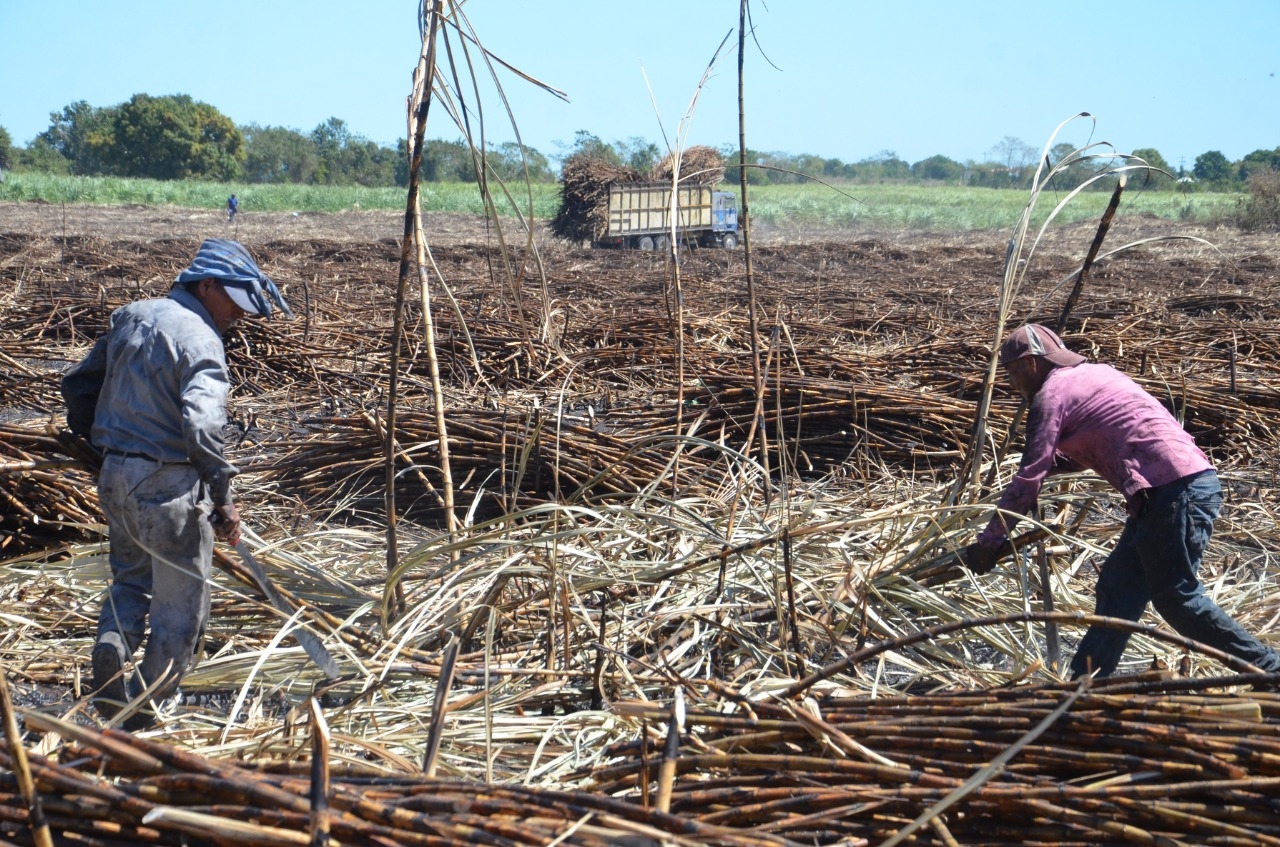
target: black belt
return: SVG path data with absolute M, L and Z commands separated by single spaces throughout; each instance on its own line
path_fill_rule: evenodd
M 103 451 L 105 455 L 116 456 L 124 458 L 139 458 L 157 463 L 161 463 L 159 460 L 145 453 L 129 451 L 125 451 L 108 448 Z

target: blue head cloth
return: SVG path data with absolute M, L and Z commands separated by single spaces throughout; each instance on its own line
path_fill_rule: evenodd
M 215 279 L 222 284 L 230 297 L 246 312 L 263 317 L 270 317 L 273 302 L 287 317 L 292 318 L 293 314 L 274 282 L 263 273 L 245 248 L 237 242 L 224 239 L 206 239 L 189 266 L 178 275 L 174 284 L 184 284 L 205 279 Z

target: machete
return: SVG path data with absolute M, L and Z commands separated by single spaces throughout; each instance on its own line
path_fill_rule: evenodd
M 288 616 L 293 616 L 294 610 L 276 587 L 269 579 L 261 565 L 249 550 L 242 537 L 233 547 L 259 589 L 276 609 Z M 337 665 L 334 659 L 315 634 L 299 626 L 293 630 L 293 634 L 317 667 L 331 680 L 339 676 Z

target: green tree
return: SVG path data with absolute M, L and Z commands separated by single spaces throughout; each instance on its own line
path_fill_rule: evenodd
M 1059 190 L 1072 190 L 1087 181 L 1097 170 L 1097 160 L 1082 157 L 1074 144 L 1063 142 L 1053 146 L 1048 153 L 1049 166 L 1058 167 L 1066 163 L 1054 176 L 1053 185 Z
M 1222 184 L 1230 181 L 1232 176 L 1230 163 L 1221 152 L 1216 150 L 1206 152 L 1196 157 L 1193 169 L 1193 173 L 1197 180 L 1213 184 Z
M 745 152 L 746 173 L 748 185 L 768 184 L 769 180 L 769 174 L 758 166 L 764 166 L 766 157 L 764 153 L 748 148 Z M 737 147 L 726 145 L 720 150 L 725 166 L 725 182 L 736 186 L 741 183 L 740 153 Z
M 111 125 L 112 133 L 103 155 L 112 173 L 125 176 L 169 180 L 195 178 L 228 181 L 239 177 L 245 156 L 243 135 L 233 122 L 214 107 L 183 94 L 155 97 L 145 94 L 135 94 L 131 99 L 117 108 Z
M 50 127 L 38 136 L 32 146 L 41 148 L 33 158 L 51 164 L 55 164 L 48 154 L 55 153 L 67 162 L 66 171 L 58 167 L 57 172 L 69 172 L 78 175 L 100 175 L 109 171 L 104 156 L 111 140 L 115 109 L 94 107 L 82 100 L 73 103 L 50 115 Z
M 1240 164 L 1238 175 L 1241 180 L 1247 182 L 1251 176 L 1269 170 L 1275 170 L 1280 171 L 1280 146 L 1273 150 L 1258 149 L 1246 155 Z
M 1160 190 L 1166 190 L 1177 186 L 1171 167 L 1156 148 L 1138 148 L 1133 151 L 1132 155 L 1146 162 L 1153 170 L 1142 174 L 1138 171 L 1140 181 L 1144 182 L 1144 187 Z M 1160 173 L 1156 171 L 1164 171 L 1167 173 Z
M 356 136 L 342 151 L 342 181 L 346 184 L 354 184 L 372 187 L 387 186 L 394 184 L 395 160 L 394 151 L 362 137 Z
M 295 130 L 274 126 L 262 127 L 256 124 L 250 124 L 241 128 L 245 139 L 246 155 L 243 170 L 244 177 L 248 182 L 263 183 L 288 183 L 303 184 L 313 182 L 318 163 L 316 147 L 310 138 Z
M 844 164 L 839 158 L 828 158 L 822 161 L 822 173 L 823 177 L 829 180 L 834 179 L 850 179 L 853 175 L 853 166 Z
M 71 174 L 71 162 L 51 146 L 42 138 L 37 137 L 26 149 L 19 148 L 15 150 L 15 170 L 19 169 L 32 172 L 65 175 Z
M 574 144 L 561 159 L 567 159 L 575 156 L 582 155 L 587 158 L 602 160 L 615 165 L 621 165 L 625 164 L 617 149 L 612 145 L 605 143 L 597 136 L 584 129 L 580 129 L 575 134 Z
M 873 172 L 868 167 L 865 172 L 860 166 L 843 163 L 840 159 L 826 158 L 812 154 L 792 154 L 781 152 L 768 152 L 748 149 L 746 153 L 747 179 L 749 185 L 782 184 L 801 184 L 814 179 L 845 179 L 860 178 Z M 740 183 L 739 152 L 735 146 L 725 145 L 719 149 L 725 168 L 724 182 L 731 184 Z M 906 163 L 901 162 L 904 171 L 909 169 Z
M 332 117 L 313 130 L 310 137 L 315 146 L 318 162 L 314 181 L 321 184 L 356 184 L 373 186 L 394 184 L 397 177 L 397 151 L 383 147 L 350 131 L 345 122 L 338 118 Z
M 0 125 L 0 168 L 7 169 L 12 168 L 13 158 L 13 148 L 11 136 L 7 129 Z
M 797 174 L 797 164 L 796 157 L 786 153 L 774 151 L 760 154 L 760 163 L 763 167 L 757 170 L 755 176 L 761 178 L 762 182 L 769 184 L 796 184 L 802 182 L 804 178 Z M 754 181 L 750 173 L 749 182 Z
M 965 168 L 961 163 L 939 154 L 920 161 L 911 166 L 911 173 L 916 179 L 953 183 L 960 183 L 965 177 Z
M 315 181 L 320 184 L 338 184 L 342 182 L 342 152 L 352 136 L 344 121 L 336 117 L 332 117 L 312 130 L 310 138 L 315 148 L 318 160 Z
M 823 175 L 826 164 L 826 160 L 820 156 L 812 154 L 800 154 L 795 157 L 791 169 L 808 176 L 820 178 Z
M 429 179 L 433 181 L 452 182 L 469 182 L 475 180 L 475 163 L 469 145 L 461 139 L 451 142 L 440 140 L 429 141 L 424 152 L 423 166 L 430 174 Z
M 420 180 L 430 182 L 469 182 L 475 180 L 474 162 L 469 147 L 462 140 L 450 141 L 439 139 L 427 139 L 424 145 L 423 156 L 419 174 Z M 400 142 L 400 151 L 395 167 L 395 184 L 405 187 L 408 183 L 408 167 L 407 142 L 403 138 Z
M 650 173 L 663 157 L 660 148 L 656 144 L 639 137 L 633 137 L 625 142 L 615 142 L 613 146 L 618 158 L 622 163 L 635 170 L 644 173 Z
M 1143 160 L 1152 167 L 1172 172 L 1170 167 L 1164 157 L 1154 148 L 1138 148 L 1133 151 L 1132 156 Z
M 1004 164 L 988 160 L 980 162 L 970 162 L 966 170 L 965 180 L 967 185 L 989 188 L 1016 188 L 1022 185 L 1020 172 L 1010 171 Z M 1069 167 L 1066 172 L 1060 172 L 1055 178 L 1055 183 L 1062 189 L 1074 176 Z M 1071 182 L 1069 187 L 1073 187 L 1079 183 Z
M 506 142 L 495 147 L 491 146 L 486 159 L 488 166 L 499 178 L 508 183 L 520 182 L 525 179 L 526 169 L 530 182 L 549 182 L 555 180 L 555 176 L 551 170 L 548 159 L 534 148 L 521 146 L 515 142 Z
M 883 150 L 873 156 L 860 160 L 857 164 L 860 179 L 869 182 L 896 181 L 907 179 L 911 174 L 910 165 L 897 156 L 896 152 L 889 150 Z

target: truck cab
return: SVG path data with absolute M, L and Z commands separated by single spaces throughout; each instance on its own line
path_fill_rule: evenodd
M 739 226 L 738 213 L 735 194 L 731 192 L 715 191 L 713 195 L 712 212 L 712 238 L 715 244 L 725 248 L 732 248 L 737 246 L 739 239 L 738 234 Z
M 738 232 L 738 213 L 736 203 L 736 196 L 731 192 L 724 192 L 718 191 L 713 193 L 713 230 L 719 232 Z

